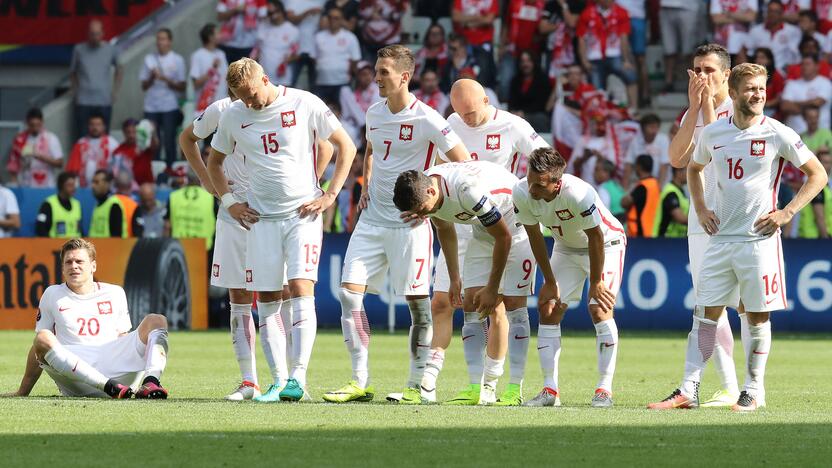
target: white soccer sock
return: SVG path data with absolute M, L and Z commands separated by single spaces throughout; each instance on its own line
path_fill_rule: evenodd
M 496 388 L 498 379 L 502 376 L 505 359 L 493 359 L 486 355 L 483 375 L 482 380 L 482 385 L 489 385 Z
M 261 344 L 268 363 L 274 384 L 279 386 L 283 385 L 285 380 L 288 376 L 288 367 L 286 359 L 286 333 L 280 315 L 281 301 L 269 302 L 262 302 L 258 300 L 257 303 L 259 318 L 261 338 Z
M 341 323 L 345 344 L 351 356 L 353 375 L 353 379 L 357 381 L 360 387 L 365 388 L 369 385 L 368 350 L 370 339 L 370 328 L 363 305 L 364 294 L 341 288 L 339 296 L 342 309 Z
M 44 354 L 43 358 L 49 366 L 63 376 L 73 380 L 80 381 L 103 391 L 108 380 L 107 377 L 73 353 L 61 345 L 56 343 L 51 349 Z
M 166 366 L 166 362 L 168 349 L 168 333 L 167 329 L 154 329 L 148 335 L 145 351 L 145 376 L 151 376 L 159 380 Z
M 522 384 L 524 378 L 529 346 L 530 328 L 528 311 L 527 307 L 522 307 L 511 311 L 507 311 L 507 316 L 509 323 L 509 338 L 508 347 L 510 378 L 510 384 Z
M 436 383 L 444 363 L 445 353 L 443 349 L 431 349 L 428 361 L 427 362 L 421 382 L 422 389 L 429 392 L 436 389 Z
M 464 355 L 469 375 L 470 383 L 480 385 L 483 373 L 483 365 L 487 341 L 487 335 L 488 325 L 486 320 L 481 320 L 478 313 L 474 312 L 464 312 L 464 323 L 462 329 L 462 340 Z
M 745 355 L 746 361 L 751 351 L 751 335 L 749 329 L 749 325 L 746 313 L 739 315 L 741 327 L 740 331 L 741 333 L 741 341 Z
M 716 345 L 714 351 L 714 364 L 722 386 L 721 388 L 738 394 L 738 388 L 735 364 L 733 358 L 734 339 L 727 313 L 721 316 L 717 323 Z
M 287 351 L 286 356 L 287 364 L 287 368 L 292 369 L 294 365 L 292 356 L 293 344 L 293 311 L 292 302 L 288 297 L 284 300 L 282 300 L 279 310 L 280 318 L 284 330 L 286 334 L 286 347 Z
M 698 398 L 699 385 L 701 380 L 701 375 L 706 363 L 713 354 L 715 345 L 717 329 L 717 322 L 707 319 L 694 316 L 691 331 L 688 336 L 685 363 L 684 377 L 681 386 L 682 392 L 687 396 L 693 398 Z
M 255 329 L 251 314 L 251 304 L 238 304 L 230 303 L 231 319 L 230 325 L 232 340 L 234 350 L 241 374 L 242 380 L 248 381 L 258 385 L 256 367 L 256 361 L 254 349 L 255 335 Z
M 747 372 L 744 390 L 755 397 L 761 396 L 764 392 L 764 378 L 766 365 L 770 350 L 772 341 L 771 322 L 769 321 L 758 325 L 749 325 L 750 341 L 750 353 L 746 356 L 747 366 Z
M 538 330 L 538 343 L 537 347 L 544 380 L 544 386 L 558 391 L 558 366 L 561 349 L 561 329 L 560 325 L 548 325 L 540 324 Z
M 293 365 L 290 377 L 296 379 L 302 388 L 306 388 L 306 374 L 316 336 L 317 326 L 317 320 L 314 296 L 304 296 L 294 298 L 290 301 L 293 317 L 291 332 L 292 343 L 291 348 L 291 361 Z
M 421 382 L 427 360 L 430 354 L 430 347 L 433 331 L 431 314 L 430 299 L 426 297 L 421 299 L 409 300 L 408 304 L 411 313 L 412 323 L 409 331 L 410 355 L 410 370 L 407 383 L 407 387 L 412 388 L 418 387 Z
M 596 341 L 598 349 L 598 363 L 599 379 L 597 387 L 612 393 L 612 382 L 616 365 L 617 352 L 619 339 L 617 326 L 613 318 L 595 323 L 596 334 L 597 336 Z

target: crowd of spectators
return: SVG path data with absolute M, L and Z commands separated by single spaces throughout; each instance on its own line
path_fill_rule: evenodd
M 627 224 L 631 236 L 683 236 L 687 209 L 685 173 L 669 167 L 668 144 L 679 122 L 664 122 L 650 110 L 652 92 L 646 62 L 648 44 L 661 46 L 665 69 L 655 78 L 655 91 L 684 92 L 692 52 L 699 43 L 715 42 L 725 46 L 735 63 L 753 60 L 769 70 L 767 113 L 795 129 L 829 169 L 832 144 L 832 67 L 828 64 L 832 50 L 832 1 L 790 0 L 459 0 L 267 0 L 220 0 L 217 5 L 217 24 L 207 24 L 198 31 L 202 46 L 185 58 L 173 51 L 174 32 L 163 27 L 156 32 L 156 49 L 144 58 L 139 77 L 144 98 L 143 112 L 121 123 L 122 141 L 117 141 L 109 132 L 112 105 L 122 82 L 122 67 L 99 22 L 91 21 L 87 41 L 75 47 L 70 68 L 75 99 L 76 139 L 65 159 L 60 141 L 44 127 L 41 111 L 32 108 L 26 116 L 25 129 L 14 139 L 6 165 L 8 185 L 41 188 L 57 187 L 57 194 L 45 202 L 38 218 L 38 235 L 91 230 L 91 226 L 53 227 L 57 212 L 65 223 L 73 209 L 68 183 L 93 188 L 97 204 L 123 217 L 109 217 L 108 235 L 171 236 L 169 207 L 156 201 L 156 189 L 188 185 L 176 141 L 177 132 L 215 100 L 227 96 L 224 75 L 229 63 L 247 55 L 261 62 L 272 83 L 293 86 L 304 83 L 331 107 L 361 150 L 337 204 L 326 215 L 326 231 L 349 232 L 355 224 L 362 177 L 365 113 L 379 98 L 373 68 L 376 50 L 390 43 L 409 42 L 417 60 L 411 89 L 418 98 L 445 116 L 453 112 L 448 94 L 455 79 L 472 78 L 483 84 L 491 104 L 521 116 L 569 159 L 568 170 L 594 184 L 612 212 Z M 832 189 L 826 189 L 785 232 L 786 236 L 829 237 L 832 227 Z M 0 238 L 20 224 L 12 193 L 0 189 Z M 432 20 L 426 31 L 404 30 L 407 10 Z M 781 197 L 800 184 L 802 174 L 792 167 L 784 175 Z M 182 101 L 189 84 L 193 90 L 194 115 L 182 115 Z

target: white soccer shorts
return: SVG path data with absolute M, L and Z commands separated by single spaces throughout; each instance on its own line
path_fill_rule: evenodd
M 140 375 L 145 370 L 145 353 L 146 345 L 139 340 L 138 330 L 133 331 L 110 342 L 100 345 L 66 345 L 65 348 L 80 358 L 107 377 L 129 386 L 135 386 Z M 79 381 L 70 379 L 60 374 L 46 363 L 39 364 L 55 382 L 62 395 L 70 397 L 98 397 L 105 398 L 109 397 L 105 392 Z
M 782 247 L 780 235 L 776 234 L 766 239 L 756 241 L 724 243 L 711 242 L 706 251 L 698 281 L 697 304 L 704 306 L 721 306 L 730 305 L 734 288 L 739 288 L 739 294 L 747 312 L 768 312 L 786 309 L 786 294 L 784 276 Z
M 690 234 L 688 238 L 689 260 L 690 270 L 694 293 L 695 298 L 698 290 L 698 281 L 706 251 L 710 242 L 710 237 L 707 233 Z M 738 287 L 732 291 L 732 295 L 727 300 L 727 306 L 736 309 L 740 304 Z
M 428 221 L 415 228 L 408 227 L 394 228 L 374 226 L 360 220 L 351 236 L 345 257 L 341 282 L 367 286 L 367 292 L 378 294 L 383 287 L 388 268 L 389 268 L 394 294 L 400 296 L 429 296 L 433 255 L 433 234 L 431 225 Z
M 248 231 L 235 221 L 231 222 L 220 219 L 216 221 L 216 232 L 211 273 L 211 285 L 225 288 L 246 289 L 245 271 L 246 250 Z
M 433 291 L 447 293 L 450 285 L 450 280 L 444 252 L 440 249 L 436 262 L 433 280 Z M 472 237 L 472 233 L 471 226 L 455 224 L 457 239 L 457 243 L 458 263 L 460 272 L 460 276 L 464 276 L 464 256 L 468 245 Z
M 585 284 L 590 274 L 590 262 L 588 253 L 577 253 L 562 251 L 556 248 L 551 255 L 550 263 L 558 283 L 562 302 L 567 303 L 581 301 Z M 605 258 L 602 275 L 602 279 L 612 293 L 617 296 L 620 289 L 623 275 L 623 267 L 626 248 L 623 240 L 611 241 L 611 245 L 605 247 Z M 593 298 L 589 304 L 596 304 Z
M 499 292 L 505 296 L 514 297 L 524 297 L 533 293 L 536 270 L 536 263 L 527 237 L 524 230 L 512 237 L 512 242 L 502 280 Z M 481 236 L 476 236 L 470 241 L 465 254 L 462 280 L 464 289 L 482 287 L 486 286 L 492 269 L 494 238 Z
M 322 216 L 317 216 L 313 219 L 308 216 L 304 218 L 296 217 L 278 220 L 261 220 L 252 225 L 248 234 L 246 256 L 246 289 L 253 291 L 281 291 L 286 280 L 305 279 L 317 281 L 319 261 L 321 257 L 322 231 Z

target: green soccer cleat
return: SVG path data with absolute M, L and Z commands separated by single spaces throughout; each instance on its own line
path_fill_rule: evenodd
M 362 389 L 355 380 L 351 380 L 348 384 L 336 390 L 325 393 L 322 398 L 327 402 L 338 403 L 344 403 L 353 401 L 360 402 L 368 402 L 372 400 L 374 396 L 374 389 L 370 386 Z
M 421 393 L 419 388 L 413 388 L 408 387 L 404 391 L 401 398 L 399 399 L 398 403 L 404 405 L 419 405 L 423 403 Z
M 259 396 L 254 397 L 252 401 L 263 403 L 275 403 L 281 401 L 280 395 L 281 391 L 281 387 L 276 384 L 272 384 L 265 393 Z
M 721 389 L 714 393 L 714 395 L 707 401 L 699 405 L 702 407 L 732 407 L 737 401 L 739 397 L 739 393 L 724 389 Z
M 291 378 L 286 381 L 285 385 L 279 393 L 279 397 L 281 401 L 291 401 L 295 402 L 299 401 L 304 398 L 305 392 L 296 379 Z
M 509 384 L 495 404 L 495 406 L 521 406 L 524 401 L 522 394 L 522 384 Z
M 480 395 L 480 384 L 470 384 L 468 388 L 459 393 L 451 399 L 444 402 L 443 405 L 450 405 L 473 406 L 478 404 Z

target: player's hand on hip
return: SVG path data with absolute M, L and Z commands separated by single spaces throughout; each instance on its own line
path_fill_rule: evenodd
M 359 210 L 363 210 L 367 208 L 370 200 L 369 193 L 365 192 L 362 192 L 359 199 L 358 206 Z
M 473 302 L 476 309 L 479 314 L 480 319 L 484 319 L 491 315 L 496 308 L 498 302 L 499 296 L 498 292 L 494 289 L 487 286 L 482 288 L 474 295 Z
M 754 228 L 757 233 L 764 236 L 769 236 L 775 233 L 784 225 L 788 223 L 791 219 L 784 211 L 780 210 L 774 211 L 764 215 L 754 222 Z
M 705 210 L 701 213 L 697 212 L 700 224 L 708 235 L 715 235 L 718 231 L 718 227 L 720 222 L 714 212 L 710 210 Z
M 241 226 L 248 230 L 251 225 L 259 221 L 260 214 L 256 211 L 250 208 L 247 203 L 236 203 L 229 207 L 228 211 L 231 216 L 239 222 Z
M 451 305 L 455 308 L 461 308 L 463 305 L 461 290 L 462 292 L 462 284 L 461 280 L 457 277 L 456 279 L 451 279 L 448 291 L 448 294 Z
M 606 313 L 611 313 L 614 308 L 616 299 L 615 295 L 611 292 L 603 281 L 599 281 L 590 285 L 589 294 L 590 299 L 594 299 L 598 306 Z
M 317 216 L 329 208 L 335 202 L 335 196 L 332 194 L 327 192 L 320 197 L 304 204 L 298 209 L 301 219 L 310 215 L 313 219 Z
M 424 223 L 427 218 L 424 216 L 414 212 L 410 211 L 405 211 L 400 214 L 400 217 L 405 224 L 409 224 L 410 226 L 415 228 Z

